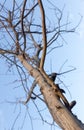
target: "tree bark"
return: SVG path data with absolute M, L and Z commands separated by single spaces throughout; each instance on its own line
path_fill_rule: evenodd
M 46 79 L 44 77 L 40 72 L 38 69 L 34 68 L 29 64 L 28 63 L 21 54 L 20 56 L 19 54 L 18 58 L 23 65 L 29 72 L 31 76 L 35 79 L 40 88 L 42 94 L 44 98 L 44 100 L 52 116 L 54 121 L 64 130 L 84 130 L 84 125 L 81 121 L 77 119 L 77 117 L 73 115 L 73 113 L 69 110 L 67 109 L 58 96 L 56 96 L 49 84 L 48 84 Z

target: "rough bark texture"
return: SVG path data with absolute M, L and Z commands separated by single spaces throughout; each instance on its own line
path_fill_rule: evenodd
M 29 64 L 27 62 L 21 54 L 20 56 L 18 56 L 19 59 L 24 66 L 35 79 L 39 86 L 44 98 L 46 104 L 55 122 L 64 130 L 84 130 L 84 124 L 82 124 L 82 122 L 77 119 L 76 116 L 73 115 L 72 112 L 67 109 L 60 100 L 55 94 L 53 91 L 53 90 L 47 82 L 46 80 L 40 72 L 40 71 L 35 68 L 34 68 Z

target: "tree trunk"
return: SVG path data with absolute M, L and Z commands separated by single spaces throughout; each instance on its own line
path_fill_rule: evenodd
M 18 57 L 21 62 L 24 66 L 29 72 L 31 76 L 35 79 L 40 88 L 42 95 L 43 93 L 44 100 L 52 116 L 54 121 L 64 130 L 84 130 L 84 125 L 81 121 L 77 119 L 77 117 L 73 115 L 71 111 L 67 109 L 63 103 L 61 102 L 60 98 L 57 97 L 59 96 L 56 96 L 52 89 L 47 82 L 43 76 L 40 72 L 40 71 L 35 68 L 34 68 L 29 64 L 27 62 L 22 55 L 19 55 Z

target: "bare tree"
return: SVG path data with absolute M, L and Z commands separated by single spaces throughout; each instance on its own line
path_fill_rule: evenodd
M 35 100 L 39 99 L 44 103 L 46 104 L 51 114 L 53 119 L 62 129 L 67 130 L 83 130 L 84 128 L 84 124 L 79 120 L 77 118 L 72 112 L 72 109 L 76 103 L 76 101 L 72 101 L 71 104 L 64 95 L 65 91 L 59 87 L 59 85 L 54 82 L 57 75 L 60 75 L 55 72 L 49 75 L 46 72 L 45 66 L 46 58 L 51 52 L 52 51 L 56 48 L 63 46 L 58 44 L 57 41 L 59 38 L 63 38 L 62 35 L 64 33 L 70 33 L 75 31 L 76 27 L 69 29 L 66 27 L 70 24 L 68 22 L 64 24 L 63 25 L 62 20 L 63 10 L 58 9 L 57 7 L 53 5 L 50 1 L 46 1 L 54 12 L 55 12 L 56 20 L 52 26 L 52 20 L 49 19 L 45 10 L 46 6 L 45 5 L 45 1 L 39 0 L 35 0 L 29 1 L 25 0 L 21 1 L 16 0 L 12 0 L 11 3 L 12 6 L 7 8 L 6 3 L 7 5 L 7 1 L 6 0 L 2 3 L 4 4 L 0 3 L 0 27 L 1 35 L 4 39 L 4 41 L 1 37 L 0 44 L 0 50 L 1 58 L 4 57 L 10 66 L 11 68 L 15 66 L 18 73 L 19 74 L 23 89 L 26 96 L 25 99 L 20 99 L 16 102 L 18 102 L 26 106 L 27 106 L 30 100 L 32 100 L 36 107 L 38 110 L 38 105 L 35 102 Z M 40 89 L 40 94 L 37 93 L 33 90 L 37 87 L 41 88 Z M 31 79 L 32 83 L 31 87 L 28 87 L 29 79 Z M 39 109 L 38 111 L 41 117 L 42 116 L 39 111 Z M 43 117 L 40 118 L 43 119 Z

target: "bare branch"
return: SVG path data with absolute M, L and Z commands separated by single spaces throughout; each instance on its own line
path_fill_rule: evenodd
M 37 83 L 35 82 L 37 81 L 34 81 L 30 90 L 28 93 L 28 96 L 25 102 L 24 101 L 24 105 L 27 104 L 30 99 L 33 92 L 33 90 L 35 87 Z
M 43 1 L 39 0 L 38 1 L 41 13 L 42 21 L 42 27 L 43 41 L 43 50 L 41 59 L 40 64 L 40 69 L 43 69 L 46 55 L 47 43 L 46 29 L 45 16 L 44 8 L 43 7 L 42 2 Z
M 16 52 L 14 52 L 11 50 L 7 50 L 0 48 L 0 54 L 12 54 L 16 55 Z
M 23 5 L 21 18 L 21 24 L 22 30 L 22 34 L 24 38 L 24 52 L 26 48 L 26 35 L 24 29 L 24 23 L 23 19 L 24 21 L 24 16 L 25 8 L 27 0 L 24 0 Z
M 37 2 L 29 11 L 23 18 L 23 19 L 27 17 L 31 12 L 38 4 Z M 15 27 L 20 24 L 21 20 L 19 20 L 15 25 Z

